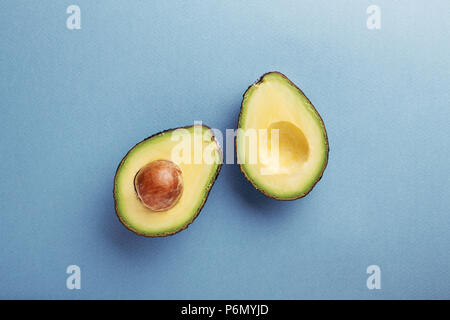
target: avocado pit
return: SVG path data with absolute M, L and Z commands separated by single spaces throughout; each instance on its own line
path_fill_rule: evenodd
M 135 189 L 138 197 L 143 205 L 153 211 L 161 212 L 162 211 L 166 211 L 174 206 L 179 200 L 182 194 L 183 188 L 182 170 L 173 162 L 168 160 L 156 160 L 151 162 L 139 170 L 134 179 Z

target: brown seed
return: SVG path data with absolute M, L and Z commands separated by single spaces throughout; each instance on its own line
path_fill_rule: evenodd
M 183 184 L 182 171 L 174 162 L 166 160 L 157 160 L 152 162 L 151 162 L 139 170 L 135 177 L 135 187 L 138 197 L 145 206 L 153 211 L 165 211 L 173 207 L 177 203 L 181 196 L 183 189 Z

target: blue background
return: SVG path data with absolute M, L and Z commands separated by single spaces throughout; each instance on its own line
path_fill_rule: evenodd
M 0 3 L 0 95 L 1 99 L 0 136 L 1 159 L 0 164 L 0 298 L 215 298 L 287 298 L 450 298 L 449 135 L 450 108 L 449 1 L 179 1 L 8 1 Z M 331 148 L 329 164 L 322 179 L 307 198 L 283 203 L 263 196 L 246 181 L 236 165 L 224 165 L 202 213 L 188 229 L 172 237 L 152 239 L 137 236 L 123 227 L 115 216 L 112 192 L 115 169 L 123 156 L 137 141 L 164 129 L 192 124 L 196 120 L 222 130 L 235 127 L 243 91 L 263 73 L 275 70 L 285 73 L 305 92 L 325 120 Z M 72 263 L 81 266 L 82 290 L 66 289 L 66 267 Z M 373 263 L 382 267 L 382 290 L 368 290 L 366 268 Z M 81 30 L 66 29 L 66 8 L 73 3 L 81 6 Z M 381 6 L 381 30 L 366 29 L 366 8 L 373 3 Z

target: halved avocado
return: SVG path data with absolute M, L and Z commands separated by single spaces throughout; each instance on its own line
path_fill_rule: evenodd
M 114 188 L 115 209 L 119 219 L 130 230 L 140 235 L 154 237 L 171 235 L 184 229 L 196 218 L 203 206 L 221 168 L 222 158 L 221 150 L 209 127 L 201 125 L 172 129 L 158 133 L 140 142 L 129 151 L 119 165 L 115 175 Z
M 299 88 L 284 75 L 278 72 L 271 72 L 265 74 L 255 83 L 248 88 L 243 97 L 236 138 L 236 145 L 238 161 L 245 176 L 255 187 L 266 195 L 279 200 L 293 200 L 304 196 L 309 193 L 322 176 L 328 161 L 329 148 L 326 130 L 322 119 L 312 104 Z M 257 140 L 251 140 L 256 134 Z M 252 151 L 254 155 L 252 160 Z

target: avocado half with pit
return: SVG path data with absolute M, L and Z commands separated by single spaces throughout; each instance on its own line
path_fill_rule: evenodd
M 140 142 L 129 151 L 119 165 L 115 175 L 114 188 L 115 209 L 120 221 L 130 230 L 140 235 L 154 237 L 171 235 L 184 229 L 196 218 L 203 206 L 221 168 L 222 158 L 221 150 L 209 127 L 201 125 L 172 129 L 158 133 Z
M 243 97 L 236 138 L 236 145 L 238 162 L 244 175 L 255 187 L 266 195 L 279 200 L 293 200 L 307 195 L 321 178 L 328 161 L 329 146 L 325 127 L 322 118 L 309 100 L 299 88 L 284 75 L 278 72 L 271 72 L 265 74 L 255 83 L 248 88 Z

